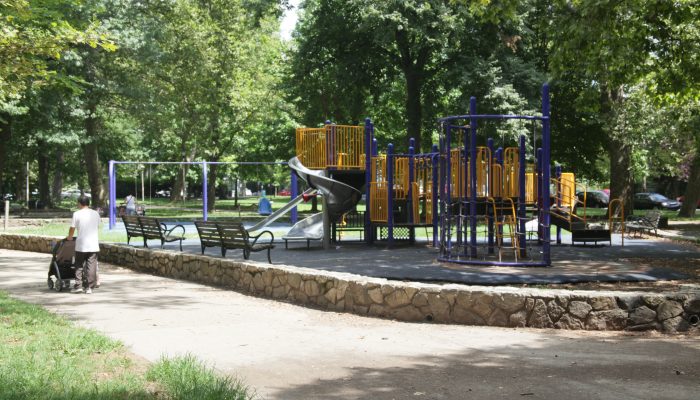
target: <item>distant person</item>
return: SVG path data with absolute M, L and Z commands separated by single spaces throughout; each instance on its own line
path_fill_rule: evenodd
M 90 208 L 90 199 L 83 195 L 78 198 L 78 204 L 79 210 L 74 212 L 68 235 L 67 240 L 72 240 L 76 229 L 78 234 L 76 239 L 75 252 L 76 275 L 75 284 L 72 293 L 82 293 L 91 294 L 93 288 L 97 287 L 97 255 L 99 251 L 99 240 L 98 236 L 100 220 L 100 216 L 98 212 Z
M 131 194 L 130 194 L 125 198 L 126 208 L 126 214 L 130 216 L 133 215 L 137 215 L 136 206 L 136 198 Z
M 266 197 L 266 194 L 264 190 L 261 192 L 262 196 L 258 203 L 258 211 L 260 215 L 266 216 L 271 214 L 272 212 L 272 208 L 270 200 Z

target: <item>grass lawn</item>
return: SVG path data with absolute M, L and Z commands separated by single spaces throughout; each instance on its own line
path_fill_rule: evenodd
M 152 365 L 130 355 L 121 343 L 108 338 L 93 330 L 76 327 L 63 318 L 48 312 L 40 307 L 12 299 L 4 292 L 0 291 L 0 398 L 4 400 L 23 399 L 235 399 L 254 399 L 249 390 L 233 379 L 216 375 L 213 370 L 191 356 L 172 359 L 163 359 Z

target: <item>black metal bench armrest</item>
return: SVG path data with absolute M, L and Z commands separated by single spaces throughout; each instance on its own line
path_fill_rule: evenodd
M 262 235 L 266 234 L 266 233 L 270 235 L 271 239 L 270 238 L 270 243 L 273 244 L 274 242 L 274 236 L 272 232 L 268 230 L 262 232 L 258 235 L 254 236 L 251 235 L 250 238 L 254 239 L 250 245 L 250 246 L 254 246 L 260 238 Z
M 182 234 L 179 236 L 184 237 L 185 233 L 185 229 L 183 225 L 179 224 L 168 230 L 167 227 L 167 225 L 163 223 L 160 224 L 163 226 L 165 235 L 163 236 L 170 236 L 173 232 L 174 230 L 178 228 L 182 229 Z

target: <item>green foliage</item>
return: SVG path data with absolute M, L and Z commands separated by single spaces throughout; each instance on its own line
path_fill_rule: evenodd
M 244 385 L 237 380 L 229 377 L 218 377 L 213 370 L 191 355 L 182 357 L 171 359 L 162 359 L 149 370 L 146 376 L 148 380 L 159 382 L 170 394 L 173 400 L 201 399 L 206 400 L 245 400 L 255 398 Z

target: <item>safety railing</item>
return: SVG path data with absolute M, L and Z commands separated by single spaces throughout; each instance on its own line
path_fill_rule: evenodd
M 332 125 L 326 125 L 321 128 L 296 128 L 296 154 L 304 166 L 311 169 L 342 169 L 365 170 L 365 158 L 364 139 L 365 131 L 363 126 Z

